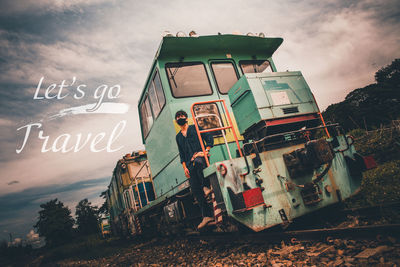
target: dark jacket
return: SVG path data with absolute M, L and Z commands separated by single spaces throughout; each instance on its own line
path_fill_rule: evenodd
M 202 151 L 199 139 L 194 125 L 189 125 L 186 137 L 180 132 L 176 135 L 176 141 L 178 146 L 181 162 L 181 163 L 185 162 L 188 168 L 192 157 L 194 153 Z M 202 133 L 201 135 L 206 147 L 212 147 L 214 141 L 213 136 L 209 133 Z M 199 128 L 201 131 L 202 129 L 200 126 Z

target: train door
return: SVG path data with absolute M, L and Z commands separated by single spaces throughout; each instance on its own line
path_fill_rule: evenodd
M 228 104 L 230 116 L 234 117 L 230 109 L 229 100 L 227 93 L 232 86 L 238 81 L 239 77 L 235 62 L 229 59 L 227 60 L 210 60 L 208 65 L 210 76 L 210 80 L 213 80 L 215 86 L 214 86 L 218 99 L 224 99 Z M 198 124 L 201 128 L 206 129 L 220 128 L 227 125 L 227 118 L 223 111 L 223 108 L 220 102 L 216 103 L 208 103 L 195 105 L 193 110 Z M 233 134 L 230 129 L 221 131 L 211 132 L 213 134 L 215 147 L 212 152 L 212 160 L 213 162 L 224 160 L 229 158 L 229 153 L 224 145 L 225 139 L 229 144 L 230 150 L 234 149 L 235 145 L 234 141 L 235 141 Z M 237 136 L 238 132 L 236 132 Z

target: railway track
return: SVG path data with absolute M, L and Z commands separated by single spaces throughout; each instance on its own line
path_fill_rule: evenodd
M 327 228 L 342 227 L 351 225 L 356 226 L 362 225 L 400 223 L 400 202 L 394 202 L 377 205 L 359 207 L 353 208 L 346 208 L 341 204 L 335 205 L 306 215 L 295 220 L 294 223 L 289 226 L 287 230 L 302 230 L 320 228 Z
M 400 202 L 394 202 L 381 205 L 369 206 L 354 208 L 348 208 L 337 210 L 333 213 L 328 209 L 317 215 L 311 213 L 310 218 L 302 218 L 292 226 L 285 231 L 277 227 L 258 233 L 246 233 L 240 232 L 229 233 L 207 232 L 201 233 L 195 232 L 188 235 L 189 239 L 211 240 L 218 241 L 248 241 L 254 243 L 305 240 L 328 240 L 331 238 L 347 238 L 360 239 L 383 238 L 386 236 L 400 237 L 400 226 L 398 218 L 392 219 L 392 223 L 379 224 L 379 219 L 384 217 L 388 214 L 400 216 Z M 361 218 L 363 225 L 355 225 L 348 218 Z M 333 217 L 336 221 L 332 222 Z M 323 217 L 328 214 L 327 218 Z
M 370 225 L 351 227 L 344 227 L 328 228 L 314 229 L 300 230 L 276 232 L 272 232 L 270 231 L 266 232 L 246 234 L 236 233 L 209 233 L 188 235 L 188 239 L 196 240 L 242 242 L 261 243 L 272 242 L 289 241 L 293 243 L 301 240 L 304 241 L 313 241 L 317 240 L 328 241 L 334 238 L 369 239 L 372 238 L 383 239 L 387 236 L 396 237 L 400 237 L 400 224 L 386 224 L 384 225 Z

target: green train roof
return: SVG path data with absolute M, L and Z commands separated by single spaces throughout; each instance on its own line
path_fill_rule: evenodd
M 163 37 L 154 59 L 146 80 L 145 84 L 140 96 L 138 106 L 142 101 L 146 86 L 150 78 L 152 71 L 157 60 L 170 57 L 184 57 L 192 55 L 203 55 L 219 53 L 226 54 L 234 54 L 264 55 L 266 58 L 271 57 L 283 42 L 283 38 L 267 38 L 251 36 L 226 34 L 222 35 L 214 35 L 194 37 Z
M 270 57 L 276 51 L 283 41 L 283 38 L 265 38 L 252 36 L 236 35 L 227 34 L 225 35 L 215 35 L 195 37 L 164 37 L 156 54 L 156 59 L 160 59 L 172 56 L 173 57 L 183 57 L 191 55 L 195 55 L 216 54 L 220 53 L 225 54 L 238 54 L 263 55 Z

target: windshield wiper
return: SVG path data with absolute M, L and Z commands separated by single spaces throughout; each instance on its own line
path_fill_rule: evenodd
M 170 75 L 170 79 L 174 82 L 175 88 L 178 88 L 177 84 L 175 80 L 175 76 L 179 68 L 176 68 L 172 74 L 171 68 L 168 68 Z
M 257 73 L 257 64 L 255 63 L 253 63 L 254 73 Z

